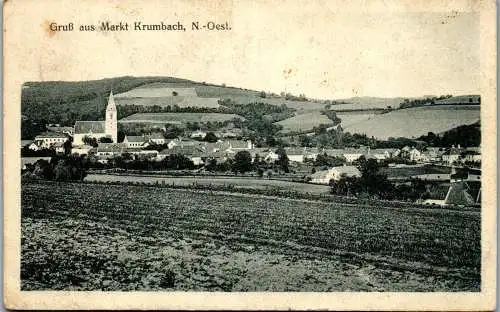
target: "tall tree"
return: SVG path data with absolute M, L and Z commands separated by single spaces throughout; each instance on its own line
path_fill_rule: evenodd
M 276 152 L 277 156 L 278 154 L 278 159 L 276 160 L 276 164 L 278 165 L 280 169 L 287 173 L 289 172 L 289 159 L 284 148 L 280 146 Z

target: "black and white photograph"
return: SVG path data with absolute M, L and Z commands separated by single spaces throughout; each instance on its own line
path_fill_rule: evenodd
M 315 1 L 310 6 L 291 3 L 214 1 L 205 3 L 178 1 L 163 4 L 154 13 L 154 1 L 141 7 L 112 2 L 76 16 L 76 7 L 64 9 L 51 16 L 49 8 L 69 1 L 53 1 L 33 23 L 36 32 L 22 35 L 35 47 L 47 47 L 42 51 L 22 47 L 12 38 L 21 31 L 6 27 L 7 51 L 22 51 L 14 69 L 6 58 L 6 74 L 18 72 L 8 86 L 4 133 L 10 142 L 4 149 L 6 173 L 15 179 L 3 181 L 14 212 L 5 218 L 15 220 L 17 240 L 6 240 L 16 251 L 15 277 L 20 294 L 66 292 L 77 295 L 92 292 L 127 294 L 192 293 L 236 294 L 269 293 L 350 293 L 491 294 L 495 286 L 483 273 L 496 271 L 485 264 L 497 252 L 490 221 L 495 222 L 496 158 L 487 151 L 496 151 L 496 110 L 495 85 L 485 84 L 486 78 L 495 79 L 485 55 L 483 5 L 481 1 L 434 3 L 433 10 L 394 6 L 363 10 L 343 9 L 339 2 Z M 23 6 L 29 11 L 35 4 L 29 1 L 5 9 L 19 18 L 34 18 L 34 13 L 20 13 Z M 495 302 L 490 295 L 484 303 Z

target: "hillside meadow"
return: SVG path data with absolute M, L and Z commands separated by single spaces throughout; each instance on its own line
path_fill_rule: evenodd
M 405 137 L 410 138 L 425 135 L 429 132 L 440 133 L 457 127 L 461 125 L 467 125 L 472 124 L 480 120 L 480 106 L 466 105 L 448 105 L 444 106 L 429 106 L 419 107 L 397 110 L 384 114 L 375 115 L 369 119 L 346 126 L 344 130 L 354 133 L 366 134 L 368 136 L 373 136 L 378 139 L 386 139 L 390 137 Z
M 311 112 L 297 115 L 287 119 L 277 122 L 276 124 L 280 125 L 284 128 L 280 131 L 283 133 L 291 132 L 292 131 L 297 132 L 301 132 L 311 130 L 316 126 L 323 124 L 333 125 L 333 122 L 326 116 L 322 114 L 318 111 L 313 111 L 315 112 Z
M 235 118 L 238 118 L 244 120 L 244 118 L 238 115 L 234 114 L 210 113 L 137 113 L 122 119 L 118 122 L 123 123 L 168 123 L 207 122 L 220 122 L 229 121 Z

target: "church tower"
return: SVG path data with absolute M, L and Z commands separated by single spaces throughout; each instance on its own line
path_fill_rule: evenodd
M 106 112 L 105 129 L 106 134 L 111 136 L 113 143 L 117 143 L 117 112 L 115 103 L 112 91 L 111 91 L 109 96 L 108 101 Z

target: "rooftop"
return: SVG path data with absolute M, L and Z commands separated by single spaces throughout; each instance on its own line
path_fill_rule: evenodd
M 75 124 L 75 128 L 74 132 L 75 134 L 94 133 L 105 133 L 105 121 L 76 121 Z

